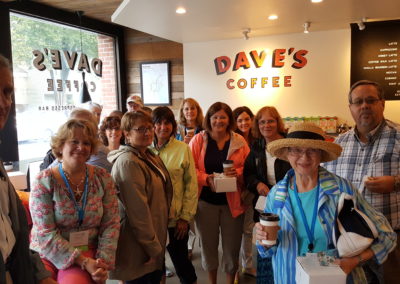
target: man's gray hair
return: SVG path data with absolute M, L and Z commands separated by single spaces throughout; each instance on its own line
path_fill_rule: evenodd
M 89 109 L 91 109 L 95 107 L 101 109 L 102 111 L 103 107 L 103 106 L 98 103 L 90 101 L 91 102 L 88 102 Z
M 348 99 L 350 104 L 352 103 L 352 99 L 351 95 L 354 89 L 359 86 L 366 85 L 370 85 L 375 87 L 377 91 L 379 99 L 384 100 L 384 91 L 380 84 L 376 82 L 368 80 L 361 80 L 356 82 L 352 85 L 348 94 Z
M 10 61 L 5 57 L 1 54 L 0 55 L 0 67 L 2 68 L 6 68 L 10 70 L 12 69 L 11 66 Z

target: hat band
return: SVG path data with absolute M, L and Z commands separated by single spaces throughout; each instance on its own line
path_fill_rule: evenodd
M 320 140 L 324 141 L 325 140 L 324 137 L 319 134 L 307 131 L 293 131 L 295 132 L 288 133 L 287 138 L 307 139 Z

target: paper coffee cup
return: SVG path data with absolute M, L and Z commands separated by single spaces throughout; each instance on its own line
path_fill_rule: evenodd
M 234 164 L 233 160 L 225 160 L 223 163 L 223 170 L 225 174 L 226 172 L 226 171 L 230 170 L 234 165 Z
M 186 128 L 186 134 L 189 136 L 193 136 L 195 131 L 195 129 L 193 128 Z
M 261 213 L 260 216 L 260 223 L 262 226 L 269 227 L 274 227 L 279 226 L 279 220 L 280 220 L 278 215 L 271 213 Z M 264 240 L 262 240 L 262 243 L 266 245 L 274 245 L 276 244 L 277 232 L 278 231 L 274 230 L 269 234 L 276 234 L 274 239 Z M 266 231 L 268 231 L 268 228 L 266 228 Z

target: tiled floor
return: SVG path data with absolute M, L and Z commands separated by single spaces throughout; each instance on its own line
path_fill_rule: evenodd
M 197 284 L 208 284 L 207 272 L 202 269 L 201 264 L 200 248 L 198 246 L 198 242 L 196 242 L 192 261 L 195 268 L 198 279 Z M 240 284 L 256 284 L 256 278 L 244 275 L 241 275 L 239 281 Z M 180 284 L 179 278 L 175 274 L 173 277 L 167 278 L 166 284 Z M 226 283 L 224 272 L 220 271 L 218 273 L 218 283 Z M 167 267 L 174 271 L 173 266 L 167 253 Z M 119 282 L 109 280 L 106 284 L 116 284 Z M 255 261 L 257 257 L 253 257 L 254 261 L 254 266 L 256 265 Z M 252 255 L 255 255 L 255 249 Z

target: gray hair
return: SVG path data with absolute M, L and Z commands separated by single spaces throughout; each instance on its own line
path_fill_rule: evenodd
M 368 80 L 359 80 L 352 85 L 348 94 L 348 99 L 350 104 L 352 103 L 352 99 L 351 95 L 354 89 L 358 87 L 359 86 L 366 85 L 370 85 L 375 87 L 377 91 L 378 96 L 380 100 L 384 100 L 384 91 L 380 84 L 376 82 Z
M 0 55 L 0 68 L 6 68 L 10 70 L 12 70 L 12 68 L 9 60 L 1 54 Z
M 102 110 L 103 108 L 103 106 L 98 103 L 90 101 L 88 104 L 89 110 L 91 110 L 93 108 L 98 108 Z

